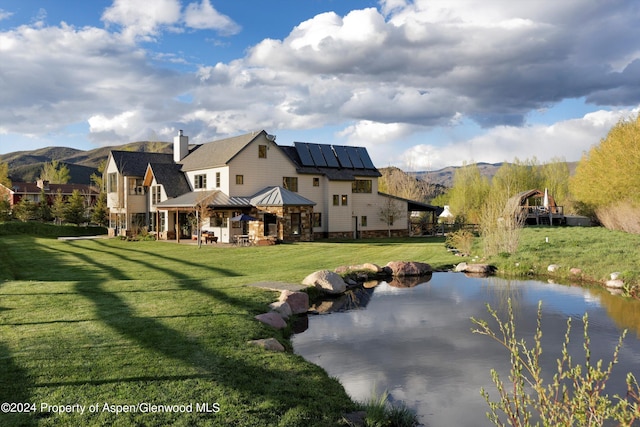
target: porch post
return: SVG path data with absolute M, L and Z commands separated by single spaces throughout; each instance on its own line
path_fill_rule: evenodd
M 179 244 L 180 240 L 180 232 L 179 215 L 179 211 L 180 210 L 176 209 L 175 225 L 176 229 L 176 240 Z

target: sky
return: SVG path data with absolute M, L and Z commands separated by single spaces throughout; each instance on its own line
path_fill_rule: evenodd
M 473 162 L 497 162 L 529 159 L 577 161 L 619 121 L 637 115 L 640 109 L 640 4 L 635 0 L 586 1 L 582 0 L 475 0 L 274 0 L 90 0 L 3 0 L 0 4 L 0 154 L 53 146 L 71 147 L 84 150 L 142 140 L 171 141 L 180 129 L 196 144 L 263 129 L 276 136 L 279 145 L 292 145 L 294 141 L 365 146 L 377 167 L 396 166 L 408 171 L 431 170 Z

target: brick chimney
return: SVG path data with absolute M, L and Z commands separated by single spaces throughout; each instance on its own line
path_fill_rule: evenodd
M 188 137 L 183 135 L 183 131 L 179 129 L 178 135 L 174 137 L 174 145 L 173 149 L 174 153 L 174 160 L 176 163 L 181 161 L 188 153 Z
M 47 180 L 38 179 L 36 182 L 37 187 L 45 191 L 49 191 L 50 190 L 49 181 Z

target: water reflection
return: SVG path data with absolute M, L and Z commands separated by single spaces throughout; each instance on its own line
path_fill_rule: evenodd
M 423 423 L 432 426 L 475 426 L 490 425 L 485 416 L 486 404 L 479 393 L 481 387 L 493 390 L 488 370 L 495 367 L 506 379 L 509 359 L 500 346 L 486 337 L 472 334 L 471 318 L 490 319 L 484 304 L 488 303 L 504 315 L 508 297 L 513 301 L 519 335 L 530 342 L 534 332 L 538 299 L 543 301 L 543 369 L 552 373 L 559 355 L 568 316 L 581 319 L 585 311 L 589 312 L 593 359 L 609 359 L 621 331 L 601 305 L 607 295 L 581 288 L 530 281 L 510 281 L 497 278 L 467 278 L 460 274 L 437 273 L 427 283 L 400 288 L 385 283 L 349 297 L 337 305 L 359 309 L 311 317 L 307 331 L 293 338 L 295 352 L 321 366 L 331 375 L 340 379 L 348 393 L 356 400 L 365 400 L 371 397 L 373 390 L 390 392 L 393 399 L 404 401 L 408 406 L 417 410 Z M 624 392 L 624 377 L 627 371 L 637 372 L 640 360 L 640 341 L 630 333 L 626 340 L 608 390 L 611 394 Z M 579 362 L 583 358 L 581 321 L 574 323 L 570 350 Z M 637 303 L 628 306 L 637 309 Z

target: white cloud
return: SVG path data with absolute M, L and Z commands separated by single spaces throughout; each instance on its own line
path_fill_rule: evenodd
M 453 165 L 459 166 L 466 162 L 478 162 L 497 163 L 505 161 L 513 161 L 516 157 L 522 160 L 536 158 L 541 162 L 549 161 L 554 158 L 563 158 L 568 161 L 578 161 L 582 154 L 598 143 L 621 118 L 626 118 L 639 112 L 639 108 L 631 110 L 606 111 L 602 110 L 586 114 L 581 118 L 561 121 L 551 125 L 534 125 L 521 127 L 505 126 L 494 127 L 483 134 L 472 138 L 453 142 L 443 146 L 432 144 L 417 144 L 407 149 L 399 156 L 398 163 L 407 166 L 411 165 L 413 170 L 434 170 Z
M 14 14 L 11 12 L 9 12 L 2 9 L 0 9 L 0 21 L 10 18 Z
M 114 4 L 105 10 L 102 16 L 102 20 L 109 24 L 115 24 L 122 27 L 125 39 L 132 41 L 139 37 L 144 40 L 149 40 L 158 34 L 161 27 L 176 24 L 180 18 L 180 12 L 181 6 L 179 0 L 156 0 L 152 1 L 142 0 L 114 0 Z
M 202 0 L 202 3 L 190 3 L 187 7 L 184 13 L 184 22 L 189 27 L 197 29 L 211 29 L 218 30 L 221 34 L 228 35 L 237 34 L 240 30 L 240 26 L 229 17 L 218 12 L 211 4 L 209 0 Z

